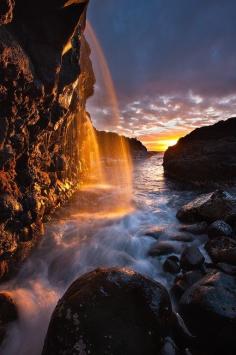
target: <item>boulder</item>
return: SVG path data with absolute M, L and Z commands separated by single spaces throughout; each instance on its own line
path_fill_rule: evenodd
M 152 226 L 148 228 L 143 232 L 144 237 L 145 236 L 150 237 L 155 239 L 159 239 L 159 237 L 163 235 L 165 232 L 164 228 L 159 226 Z
M 222 236 L 224 237 L 220 237 L 213 239 L 210 240 L 206 243 L 205 248 L 210 256 L 213 262 L 216 263 L 225 263 L 229 264 L 236 265 L 236 241 L 230 238 L 226 237 Z
M 82 276 L 73 283 L 57 305 L 51 319 L 42 354 L 46 355 L 87 354 L 95 355 L 114 354 L 119 355 L 127 354 L 131 355 L 158 354 L 164 344 L 164 339 L 168 332 L 172 315 L 171 303 L 167 292 L 162 285 L 128 269 L 110 268 L 112 269 L 98 269 Z
M 207 233 L 207 229 L 208 225 L 207 222 L 203 221 L 204 222 L 200 222 L 195 224 L 181 226 L 179 229 L 182 232 L 186 232 L 190 233 L 194 235 L 201 235 Z
M 213 238 L 219 237 L 221 236 L 232 237 L 233 235 L 233 230 L 231 226 L 229 224 L 222 220 L 218 220 L 214 222 L 208 227 L 208 237 L 212 239 Z
M 179 275 L 176 277 L 175 282 L 173 286 L 171 291 L 175 298 L 179 299 L 184 293 L 187 289 L 188 289 L 194 284 L 202 278 L 203 278 L 204 274 L 202 271 L 198 270 L 192 270 L 194 271 L 189 271 Z
M 180 270 L 179 260 L 177 256 L 171 255 L 173 256 L 169 256 L 165 261 L 163 265 L 163 270 L 171 274 L 177 274 L 181 271 Z
M 157 256 L 160 256 L 172 254 L 177 253 L 179 253 L 180 249 L 180 246 L 170 241 L 159 241 L 155 243 L 154 243 L 149 251 L 148 255 L 153 257 Z
M 180 260 L 180 264 L 181 268 L 188 271 L 190 270 L 199 269 L 204 263 L 205 259 L 198 247 L 194 246 L 189 246 L 191 247 L 186 247 L 181 256 Z
M 235 182 L 236 178 L 236 118 L 234 117 L 225 121 L 221 121 L 213 125 L 199 128 L 179 140 L 175 146 L 169 147 L 164 156 L 164 171 L 167 176 L 186 183 L 190 183 L 197 186 L 202 185 L 214 185 Z
M 173 241 L 188 243 L 193 241 L 194 239 L 194 238 L 191 234 L 187 233 L 180 233 L 182 234 L 178 234 L 173 236 L 172 235 L 170 239 Z
M 230 194 L 224 191 L 220 190 L 216 190 L 216 191 L 206 194 L 201 195 L 192 201 L 182 207 L 177 213 L 177 217 L 180 221 L 190 223 L 194 223 L 198 221 L 204 221 L 213 222 L 217 220 L 230 221 L 235 218 L 236 212 L 236 198 Z
M 236 278 L 232 276 L 219 272 L 213 272 L 207 275 L 185 292 L 180 301 L 180 307 L 181 313 L 187 325 L 193 333 L 199 337 L 199 338 L 210 351 L 206 353 L 215 354 L 216 348 L 219 353 L 232 354 L 236 352 L 235 334 L 236 330 Z

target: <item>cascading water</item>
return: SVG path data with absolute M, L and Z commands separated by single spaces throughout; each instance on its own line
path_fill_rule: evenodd
M 80 212 L 87 215 L 91 213 L 103 218 L 105 216 L 125 214 L 132 210 L 132 173 L 133 169 L 129 146 L 124 137 L 117 134 L 112 140 L 109 135 L 103 136 L 102 142 L 98 137 L 99 133 L 93 126 L 90 116 L 86 113 L 83 117 L 83 121 L 79 128 L 79 140 L 80 162 L 82 166 L 82 177 L 81 192 L 86 192 L 85 199 L 86 201 L 85 206 L 80 206 Z M 113 120 L 118 124 L 120 120 L 119 108 L 114 86 L 108 66 L 104 54 L 90 23 L 87 22 L 86 30 L 87 36 L 95 53 L 100 70 L 102 82 L 109 106 L 112 113 Z M 103 200 L 103 205 L 99 204 L 97 212 L 95 211 L 94 202 L 94 196 L 98 194 L 102 194 L 107 196 Z M 111 205 L 111 194 L 114 202 Z M 115 193 L 115 201 L 114 198 L 114 191 Z

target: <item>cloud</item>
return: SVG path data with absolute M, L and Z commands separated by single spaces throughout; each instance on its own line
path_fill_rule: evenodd
M 153 134 L 157 135 L 164 132 L 172 132 L 171 134 L 182 132 L 188 132 L 200 126 L 212 124 L 221 119 L 226 119 L 236 114 L 236 95 L 232 95 L 220 97 L 202 97 L 192 91 L 191 93 L 168 96 L 147 96 L 139 97 L 136 101 L 127 103 L 122 109 L 121 114 L 121 121 L 114 123 L 112 119 L 112 112 L 107 109 L 97 108 L 96 104 L 88 106 L 91 113 L 95 124 L 98 128 L 116 130 L 118 126 L 119 131 L 128 135 L 138 137 L 149 134 Z
M 235 0 L 183 0 L 179 1 L 173 0 L 119 0 L 94 0 L 90 2 L 89 17 L 104 50 L 117 91 L 120 104 L 121 118 L 119 122 L 114 121 L 114 116 L 106 98 L 108 93 L 104 93 L 102 80 L 99 69 L 96 65 L 96 53 L 92 50 L 95 66 L 95 72 L 98 82 L 95 97 L 89 100 L 88 109 L 91 113 L 96 126 L 101 129 L 117 131 L 130 136 L 147 137 L 158 139 L 170 134 L 184 134 L 200 126 L 211 124 L 221 119 L 225 119 L 236 114 L 236 29 L 235 22 L 236 4 Z
M 200 96 L 211 95 L 228 95 L 235 91 L 236 81 L 236 49 L 235 45 L 236 31 L 235 20 L 236 4 L 234 0 L 223 1 L 219 0 L 150 0 L 146 1 L 140 0 L 102 0 L 93 0 L 90 4 L 89 17 L 100 40 L 109 64 L 119 95 L 124 101 L 126 96 L 130 99 L 138 94 L 155 92 L 161 94 L 191 90 L 198 92 Z

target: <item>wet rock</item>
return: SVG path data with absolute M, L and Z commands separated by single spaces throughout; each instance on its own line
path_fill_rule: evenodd
M 179 261 L 178 257 L 174 256 L 169 256 L 165 261 L 163 265 L 163 270 L 166 272 L 173 274 L 178 274 L 180 272 L 180 268 Z
M 194 246 L 186 247 L 182 254 L 180 260 L 180 264 L 181 268 L 188 271 L 190 270 L 199 269 L 204 263 L 205 259 L 198 247 Z
M 0 345 L 6 335 L 7 327 L 10 323 L 17 320 L 18 318 L 18 313 L 17 308 L 13 300 L 10 295 L 11 294 L 5 293 L 0 293 Z
M 224 236 L 228 237 L 232 237 L 233 235 L 233 230 L 229 224 L 222 220 L 218 220 L 214 222 L 208 227 L 208 237 L 212 239 L 213 238 Z
M 21 204 L 11 195 L 7 193 L 4 193 L 0 195 L 0 212 L 1 210 L 0 216 L 0 220 L 1 222 L 6 221 L 6 220 L 16 216 L 20 211 L 21 213 L 22 208 Z
M 29 0 L 0 0 L 0 99 L 1 103 L 0 118 L 0 255 L 0 282 L 7 274 L 12 275 L 41 238 L 42 234 L 40 230 L 43 222 L 58 206 L 64 204 L 77 189 L 81 175 L 78 168 L 79 164 L 78 147 L 79 142 L 78 127 L 83 127 L 86 100 L 92 94 L 95 80 L 90 59 L 90 49 L 83 35 L 85 24 L 87 1 L 78 1 L 44 0 L 33 2 Z M 78 56 L 81 60 L 77 61 L 75 75 L 71 76 L 71 55 L 63 52 L 66 44 L 70 43 L 72 36 L 77 44 Z M 65 53 L 69 64 L 63 67 Z M 63 75 L 70 78 L 66 82 L 61 80 Z M 77 144 L 71 144 L 71 137 Z M 55 171 L 49 171 L 52 164 Z
M 210 256 L 213 262 L 216 263 L 226 263 L 234 265 L 236 265 L 236 241 L 230 238 L 226 237 L 217 237 L 219 238 L 212 239 L 207 242 L 205 246 L 205 248 Z
M 174 342 L 171 338 L 167 338 L 165 341 L 165 343 L 162 349 L 161 350 L 160 355 L 175 355 L 179 354 L 178 349 Z
M 99 269 L 82 276 L 74 282 L 59 302 L 52 316 L 42 354 L 49 355 L 71 354 L 72 348 L 77 353 L 85 353 L 93 355 L 115 354 L 119 355 L 128 354 L 132 355 L 158 354 L 163 346 L 165 336 L 168 335 L 168 331 L 172 314 L 170 300 L 167 292 L 163 286 L 131 270 L 114 268 L 112 269 Z
M 185 291 L 198 281 L 204 276 L 204 273 L 202 271 L 198 270 L 192 270 L 194 271 L 190 271 L 186 272 L 183 274 L 176 277 L 174 286 L 172 288 L 172 294 L 178 299 L 183 295 Z
M 236 326 L 236 278 L 220 272 L 214 272 L 207 275 L 185 292 L 180 301 L 180 306 L 181 312 L 188 326 L 194 334 L 196 334 L 209 350 L 209 347 L 211 349 L 210 353 L 215 353 L 214 349 L 218 351 L 223 351 L 223 353 L 234 353 L 236 350 L 235 338 Z
M 199 235 L 207 233 L 207 230 L 208 226 L 207 222 L 203 221 L 195 224 L 182 226 L 178 229 L 181 231 L 186 232 L 196 235 Z
M 226 221 L 231 219 L 235 215 L 236 211 L 236 198 L 224 191 L 220 190 L 216 190 L 216 191 L 208 194 L 204 194 L 195 199 L 189 203 L 183 206 L 177 213 L 177 218 L 184 222 L 189 222 L 204 221 L 213 222 L 217 220 L 222 220 Z
M 2 259 L 8 257 L 9 257 L 16 251 L 17 247 L 17 241 L 15 235 L 7 231 L 4 228 L 0 228 L 0 256 Z
M 180 246 L 175 243 L 166 241 L 159 241 L 155 243 L 154 244 L 149 251 L 148 255 L 153 257 L 157 256 L 160 256 L 177 253 L 180 251 Z
M 218 269 L 223 272 L 230 275 L 235 275 L 236 277 L 236 265 L 232 265 L 224 263 L 219 263 L 215 265 L 217 269 Z
M 14 0 L 0 0 L 0 25 L 6 24 L 12 21 L 13 15 L 13 9 L 15 4 Z
M 157 239 L 162 235 L 163 235 L 165 231 L 164 230 L 162 227 L 157 226 L 153 226 L 151 227 L 146 230 L 145 229 L 144 236 L 151 237 L 155 239 Z
M 176 241 L 187 243 L 192 242 L 194 239 L 192 235 L 187 233 L 183 234 L 176 235 L 171 237 L 171 240 Z

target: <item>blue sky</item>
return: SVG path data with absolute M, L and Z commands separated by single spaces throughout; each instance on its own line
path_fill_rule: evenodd
M 141 137 L 145 142 L 169 136 L 179 136 L 199 126 L 213 123 L 220 119 L 225 119 L 233 115 L 236 110 L 236 29 L 235 23 L 236 11 L 236 2 L 232 0 L 127 0 L 91 0 L 89 7 L 88 17 L 95 31 L 104 51 L 114 82 L 119 100 L 121 116 L 120 124 L 114 124 L 106 100 L 101 100 L 104 96 L 102 83 L 99 77 L 99 67 L 96 69 L 96 53 L 93 53 L 94 67 L 97 78 L 96 92 L 95 96 L 89 103 L 88 107 L 92 114 L 95 124 L 98 128 L 119 131 L 127 135 Z

